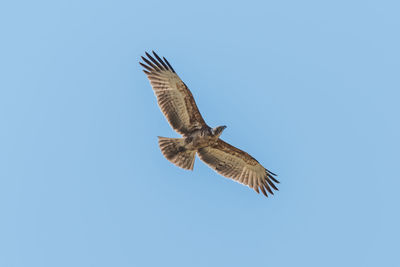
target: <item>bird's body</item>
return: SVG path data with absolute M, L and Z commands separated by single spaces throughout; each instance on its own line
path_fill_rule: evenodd
M 207 126 L 205 126 L 200 129 L 196 130 L 185 136 L 185 147 L 189 150 L 196 150 L 209 146 L 215 145 L 218 141 L 219 137 L 223 130 L 221 130 L 227 127 L 223 126 L 220 126 L 220 132 L 215 132 L 215 130 Z
M 208 127 L 203 127 L 202 129 L 196 130 L 192 133 L 185 137 L 185 147 L 190 150 L 195 150 L 212 145 L 217 141 L 218 137 L 214 136 L 211 131 L 212 130 Z
M 190 91 L 175 72 L 173 68 L 165 58 L 161 59 L 157 54 L 153 52 L 156 59 L 146 52 L 147 58 L 143 57 L 142 58 L 146 64 L 140 63 L 145 69 L 144 71 L 148 77 L 155 93 L 160 107 L 170 124 L 184 138 L 173 138 L 159 137 L 159 145 L 164 156 L 170 161 L 181 168 L 193 170 L 196 152 L 203 161 L 220 174 L 252 188 L 257 192 L 261 190 L 264 195 L 267 196 L 266 190 L 273 195 L 271 188 L 278 190 L 274 184 L 279 182 L 274 178 L 274 174 L 263 167 L 260 163 L 247 153 L 227 143 L 219 138 L 226 126 L 220 126 L 212 128 L 207 125 L 201 115 Z

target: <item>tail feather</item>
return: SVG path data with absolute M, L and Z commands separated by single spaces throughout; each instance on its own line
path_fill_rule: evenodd
M 185 147 L 184 138 L 171 138 L 159 137 L 159 145 L 163 155 L 171 162 L 177 166 L 189 170 L 193 170 L 195 158 L 196 151 L 191 150 L 187 150 Z

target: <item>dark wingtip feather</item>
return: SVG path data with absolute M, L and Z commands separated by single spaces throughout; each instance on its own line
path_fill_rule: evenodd
M 169 70 L 169 68 L 161 58 L 153 51 L 152 52 L 153 54 L 156 58 L 163 66 L 165 70 Z
M 267 194 L 263 185 L 260 186 L 262 187 L 260 187 L 263 194 L 268 198 L 268 194 Z
M 163 58 L 165 62 L 174 73 L 175 73 L 175 71 L 172 67 L 168 61 L 164 56 Z
M 269 185 L 274 189 L 280 191 L 278 189 L 270 179 L 268 179 L 270 177 L 267 177 L 267 179 L 266 180 Z
M 146 52 L 147 57 L 160 69 L 158 70 L 164 70 L 163 66 L 161 65 L 160 64 L 157 60 L 153 58 L 150 54 Z
M 270 194 L 274 195 L 273 191 L 271 189 L 265 181 L 264 180 L 264 184 L 263 182 L 264 186 Z
M 274 181 L 274 182 L 279 184 L 280 182 L 272 176 L 269 176 L 270 179 Z
M 278 176 L 278 175 L 274 173 L 267 169 L 265 169 L 267 173 L 272 174 L 270 175 Z
M 149 73 L 153 70 L 150 66 L 146 65 L 141 62 L 139 62 L 140 65 L 148 71 L 149 71 Z
M 148 69 L 151 71 L 160 71 L 160 69 L 154 64 L 146 58 L 144 57 L 142 57 L 143 61 L 148 65 Z M 142 65 L 142 66 L 146 67 L 143 65 Z M 154 69 L 151 69 L 152 68 Z
M 267 169 L 265 169 L 267 176 L 276 183 L 280 183 L 276 178 L 275 180 L 274 176 L 278 176 L 278 175 L 272 172 Z

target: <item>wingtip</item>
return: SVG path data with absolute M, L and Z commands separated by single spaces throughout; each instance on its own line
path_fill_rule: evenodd
M 268 194 L 266 192 L 264 187 L 262 186 L 260 187 L 263 194 L 265 196 L 268 198 Z
M 152 54 L 158 59 L 156 61 L 151 54 L 149 52 L 145 51 L 145 55 L 148 57 L 146 58 L 142 56 L 141 55 L 141 59 L 152 67 L 156 69 L 154 70 L 164 70 L 162 69 L 173 71 L 171 72 L 176 73 L 172 66 L 171 65 L 165 57 L 162 57 L 162 60 L 154 50 L 151 50 Z M 161 62 L 161 66 L 160 64 Z
M 270 176 L 271 180 L 273 180 L 275 183 L 280 184 L 280 182 L 276 179 L 274 177 Z
M 267 169 L 265 169 L 267 172 L 268 173 L 275 176 L 279 176 L 278 175 Z
M 163 59 L 168 66 L 174 74 L 175 73 L 176 73 L 172 66 L 171 65 L 165 57 L 163 57 Z

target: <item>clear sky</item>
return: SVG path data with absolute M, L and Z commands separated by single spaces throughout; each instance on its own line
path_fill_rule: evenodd
M 0 266 L 37 267 L 140 266 L 400 266 L 399 164 L 400 138 L 400 21 L 398 1 L 72 1 L 2 1 L 0 5 Z M 269 199 L 217 174 L 197 158 L 193 172 L 180 169 L 164 159 L 157 145 L 157 136 L 177 137 L 159 110 L 149 83 L 138 63 L 140 56 L 152 49 L 165 56 L 192 91 L 203 116 L 210 126 L 228 125 L 221 138 L 250 153 L 267 168 L 278 174 L 280 191 Z

